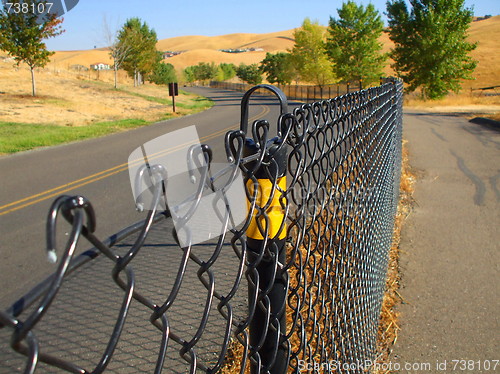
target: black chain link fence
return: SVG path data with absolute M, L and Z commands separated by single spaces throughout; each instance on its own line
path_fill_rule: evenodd
M 294 100 L 309 103 L 347 94 L 348 93 L 358 91 L 364 88 L 362 80 L 335 84 L 326 84 L 321 86 L 315 85 L 274 85 L 277 87 L 284 93 L 289 100 Z M 253 87 L 251 85 L 244 83 L 236 83 L 215 81 L 211 81 L 209 86 L 215 88 L 233 90 L 243 92 L 245 92 Z
M 242 224 L 232 223 L 231 214 L 222 215 L 225 232 L 200 244 L 179 245 L 179 228 L 171 222 L 176 210 L 157 212 L 167 180 L 160 165 L 150 166 L 152 200 L 147 219 L 103 241 L 93 236 L 96 220 L 91 203 L 82 197 L 59 197 L 49 212 L 47 230 L 49 255 L 60 257 L 56 273 L 0 315 L 0 373 L 102 373 L 245 373 L 326 372 L 355 373 L 369 371 L 369 363 L 376 357 L 376 339 L 399 188 L 402 124 L 402 83 L 390 80 L 381 86 L 298 107 L 289 114 L 284 93 L 271 86 L 260 86 L 279 97 L 282 112 L 276 128 L 263 119 L 248 124 L 248 103 L 254 88 L 243 97 L 241 129 L 227 133 L 225 141 L 228 162 L 242 171 L 248 203 L 248 216 Z M 195 157 L 204 157 L 208 166 L 197 171 L 198 189 L 181 221 L 188 222 L 204 191 L 223 191 L 232 178 L 217 184 L 224 173 L 210 174 L 211 149 L 202 145 Z M 62 249 L 55 243 L 57 220 L 61 215 L 70 223 L 71 233 Z M 88 240 L 94 248 L 77 257 L 73 256 L 77 241 Z

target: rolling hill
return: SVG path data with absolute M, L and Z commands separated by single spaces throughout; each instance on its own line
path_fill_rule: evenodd
M 293 29 L 278 32 L 261 34 L 257 33 L 240 33 L 217 36 L 185 36 L 163 39 L 158 42 L 157 48 L 162 51 L 175 51 L 183 53 L 165 59 L 165 62 L 171 63 L 179 71 L 190 65 L 195 65 L 200 62 L 213 62 L 217 64 L 222 62 L 238 64 L 243 63 L 247 64 L 260 62 L 265 56 L 266 52 L 274 53 L 280 51 L 284 51 L 293 48 Z M 469 31 L 469 41 L 478 42 L 478 48 L 471 55 L 479 62 L 474 75 L 476 80 L 464 82 L 464 88 L 481 87 L 500 85 L 500 70 L 498 62 L 500 55 L 500 45 L 498 41 L 500 37 L 500 15 L 490 18 L 472 22 Z M 111 63 L 108 51 L 103 48 L 98 49 L 79 51 L 65 51 L 57 52 L 52 58 L 51 69 L 54 65 L 57 69 L 69 69 L 71 65 L 81 65 L 88 66 L 98 62 Z M 385 32 L 381 37 L 384 52 L 388 52 L 393 45 Z M 220 49 L 246 49 L 257 49 L 257 51 L 238 53 L 221 52 Z M 394 74 L 389 65 L 384 69 L 387 75 Z

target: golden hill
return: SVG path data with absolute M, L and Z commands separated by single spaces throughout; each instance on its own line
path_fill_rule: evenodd
M 104 63 L 112 64 L 112 60 L 109 54 L 109 51 L 104 49 L 92 49 L 94 50 L 70 51 L 59 51 L 54 54 L 51 58 L 51 62 L 60 68 L 69 69 L 71 65 L 82 65 L 88 67 L 92 64 L 101 62 Z
M 199 49 L 210 49 L 214 50 L 225 49 L 252 48 L 261 48 L 268 52 L 281 51 L 293 46 L 293 30 L 265 34 L 249 33 L 240 33 L 209 37 L 210 36 L 183 36 L 160 40 L 157 44 L 158 49 L 164 51 L 183 51 Z
M 247 64 L 260 62 L 265 56 L 265 52 L 273 52 L 284 51 L 293 48 L 293 29 L 279 32 L 261 34 L 257 33 L 241 33 L 216 36 L 186 36 L 163 39 L 158 42 L 157 48 L 162 51 L 184 51 L 179 55 L 165 59 L 165 61 L 174 65 L 179 71 L 188 66 L 197 64 L 201 62 L 213 62 L 217 64 L 222 62 L 238 64 L 243 63 Z M 500 70 L 498 63 L 500 56 L 500 49 L 498 41 L 500 37 L 500 15 L 484 20 L 472 22 L 469 31 L 469 41 L 478 42 L 478 48 L 471 55 L 479 62 L 474 75 L 476 80 L 464 82 L 464 88 L 493 86 L 500 84 Z M 112 63 L 106 48 L 81 51 L 67 51 L 57 52 L 52 58 L 51 68 L 68 69 L 72 65 L 78 64 L 86 66 L 97 62 Z M 242 49 L 244 48 L 256 48 L 262 51 L 257 52 L 229 53 L 218 51 L 222 49 Z M 385 32 L 380 39 L 384 46 L 383 51 L 388 52 L 393 45 Z M 394 74 L 388 65 L 385 70 L 385 74 Z
M 499 41 L 500 37 L 500 15 L 484 20 L 472 22 L 469 32 L 469 41 L 478 43 L 477 48 L 471 53 L 472 57 L 479 62 L 474 73 L 475 81 L 468 81 L 463 84 L 464 88 L 476 88 L 500 85 L 500 45 Z
M 217 36 L 186 36 L 163 39 L 157 43 L 157 49 L 161 51 L 183 51 L 182 54 L 164 60 L 171 63 L 179 70 L 191 65 L 195 65 L 201 62 L 213 62 L 218 64 L 222 62 L 238 64 L 243 63 L 258 63 L 264 58 L 266 52 L 286 51 L 294 46 L 293 30 L 263 34 L 248 34 L 242 33 Z M 67 69 L 72 65 L 77 64 L 87 66 L 96 62 L 112 63 L 107 50 L 103 49 L 92 49 L 94 50 L 71 51 L 58 51 L 50 60 L 61 68 Z M 259 52 L 229 53 L 218 51 L 222 49 L 243 49 L 245 48 L 256 48 L 264 50 Z

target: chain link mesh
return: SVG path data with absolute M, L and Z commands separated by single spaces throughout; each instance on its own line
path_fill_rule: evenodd
M 160 170 L 156 176 L 153 169 L 154 201 L 145 220 L 102 242 L 94 234 L 96 220 L 91 203 L 82 197 L 61 196 L 51 206 L 47 227 L 49 253 L 61 256 L 56 273 L 0 315 L 0 373 L 24 372 L 119 373 L 241 373 L 326 372 L 353 373 L 366 371 L 365 363 L 376 356 L 376 339 L 399 188 L 402 126 L 402 84 L 396 80 L 380 86 L 301 106 L 279 116 L 277 137 L 266 120 L 258 120 L 226 135 L 225 147 L 229 163 L 239 166 L 244 178 L 249 209 L 246 221 L 236 226 L 231 225 L 231 216 L 224 217 L 228 231 L 210 241 L 180 248 L 169 211 L 157 212 L 163 190 Z M 54 241 L 58 216 L 63 216 L 71 226 L 71 233 L 62 251 Z M 85 238 L 95 247 L 80 256 L 74 256 L 76 243 Z M 205 174 L 199 188 L 213 190 L 216 183 Z M 210 162 L 210 150 L 203 146 L 200 151 Z

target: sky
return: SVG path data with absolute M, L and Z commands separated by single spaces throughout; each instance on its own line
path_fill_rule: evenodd
M 337 18 L 337 10 L 342 4 L 341 0 L 207 0 L 80 0 L 78 4 L 64 16 L 63 28 L 67 31 L 61 35 L 46 41 L 49 50 L 76 50 L 106 47 L 106 40 L 103 26 L 105 18 L 111 32 L 119 29 L 128 18 L 139 17 L 157 32 L 158 40 L 178 36 L 197 35 L 214 36 L 235 33 L 264 33 L 281 31 L 300 27 L 306 16 L 326 26 L 331 16 Z M 500 0 L 465 0 L 466 7 L 473 7 L 476 16 L 493 15 L 500 15 Z M 386 0 L 372 0 L 372 2 L 382 14 L 385 10 Z M 368 4 L 369 0 L 356 0 L 357 3 Z

